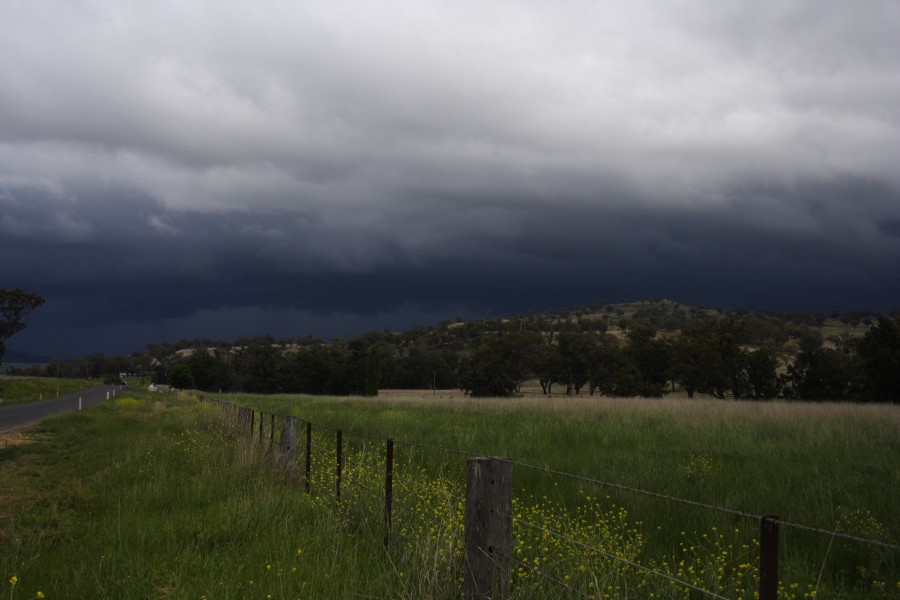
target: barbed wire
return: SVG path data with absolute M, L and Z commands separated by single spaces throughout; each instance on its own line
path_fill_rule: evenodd
M 529 521 L 506 514 L 501 511 L 492 511 L 500 515 L 539 531 L 547 533 L 559 539 L 567 541 L 573 544 L 598 553 L 609 558 L 622 562 L 636 568 L 666 579 L 674 582 L 680 585 L 721 600 L 729 600 L 729 599 L 709 590 L 703 589 L 688 582 L 655 570 L 620 556 L 609 553 L 597 547 L 585 543 L 560 533 L 529 522 Z

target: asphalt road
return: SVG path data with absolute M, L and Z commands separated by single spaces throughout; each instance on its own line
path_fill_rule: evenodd
M 82 407 L 86 407 L 106 399 L 108 393 L 112 396 L 112 390 L 120 390 L 122 386 L 108 385 L 89 389 L 57 398 L 5 407 L 0 408 L 0 433 L 17 428 L 29 423 L 38 422 L 51 415 L 70 410 L 78 410 L 80 397 L 82 401 Z

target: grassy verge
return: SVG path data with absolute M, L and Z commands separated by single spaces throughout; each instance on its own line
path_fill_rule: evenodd
M 342 598 L 364 588 L 376 596 L 389 597 L 398 585 L 380 537 L 350 535 L 334 511 L 322 506 L 324 501 L 300 492 L 295 479 L 272 468 L 271 456 L 236 442 L 232 432 L 195 401 L 149 396 L 106 402 L 79 413 L 69 413 L 49 420 L 33 432 L 34 443 L 0 449 L 2 513 L 0 517 L 0 597 L 35 598 L 39 592 L 48 598 Z
M 86 380 L 74 379 L 40 378 L 30 378 L 6 376 L 0 376 L 0 407 L 31 402 L 53 398 L 83 390 L 97 384 Z

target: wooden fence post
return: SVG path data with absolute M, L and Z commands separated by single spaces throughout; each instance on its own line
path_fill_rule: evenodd
M 508 459 L 493 457 L 478 457 L 467 460 L 465 523 L 465 600 L 505 599 L 510 596 L 510 565 L 512 518 L 512 464 Z
M 255 412 L 251 409 L 245 409 L 249 412 L 250 426 L 250 435 L 251 443 L 254 437 L 255 427 Z
M 271 452 L 274 446 L 274 441 L 275 433 L 274 435 L 275 425 L 275 415 L 274 413 L 270 415 L 270 425 L 269 448 L 269 452 Z M 295 438 L 294 445 L 296 445 L 296 431 L 295 434 Z
M 768 515 L 761 518 L 760 542 L 759 591 L 759 600 L 777 600 L 778 570 L 779 530 L 778 516 Z
M 264 431 L 263 420 L 264 414 L 261 410 L 260 412 L 259 419 L 259 442 L 261 446 L 263 442 L 263 435 Z
M 297 432 L 296 434 L 297 417 L 293 417 L 281 416 L 281 422 L 282 424 L 280 446 L 280 463 L 282 467 L 286 467 L 294 462 L 296 455 Z
M 237 409 L 239 422 L 241 433 L 245 433 L 249 430 L 253 431 L 252 430 L 252 416 L 250 410 L 247 408 L 241 407 Z

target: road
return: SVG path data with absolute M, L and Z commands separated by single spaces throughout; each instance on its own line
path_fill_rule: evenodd
M 57 398 L 21 404 L 0 408 L 0 433 L 15 429 L 29 423 L 40 421 L 51 415 L 70 410 L 78 410 L 80 397 L 82 400 L 82 407 L 86 407 L 106 399 L 108 393 L 112 396 L 113 390 L 119 390 L 122 386 L 108 385 L 85 390 Z

